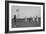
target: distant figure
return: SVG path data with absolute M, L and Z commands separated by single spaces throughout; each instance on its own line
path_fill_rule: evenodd
M 33 15 L 33 24 L 35 24 L 35 17 Z
M 30 15 L 29 22 L 30 23 L 32 19 L 31 20 L 32 17 Z
M 16 15 L 14 15 L 14 16 L 15 26 L 16 24 Z
M 37 18 L 35 16 L 35 21 L 37 24 Z
M 37 23 L 38 21 L 38 16 L 37 18 Z
M 13 19 L 12 17 L 12 27 L 16 27 L 16 16 L 15 14 Z
M 38 23 L 38 17 L 36 15 L 35 22 Z
M 16 23 L 16 15 L 14 15 L 14 19 Z
M 33 18 L 31 17 L 30 16 L 29 23 L 32 23 L 33 22 Z
M 27 22 L 27 16 L 25 16 L 25 22 Z
M 40 23 L 41 22 L 41 18 L 39 16 L 38 18 L 38 22 Z

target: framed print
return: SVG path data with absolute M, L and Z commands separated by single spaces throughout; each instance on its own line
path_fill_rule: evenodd
M 43 3 L 33 2 L 29 2 L 17 1 L 5 1 L 5 32 L 8 33 L 12 33 L 25 32 L 30 32 L 43 31 L 45 30 L 45 4 Z

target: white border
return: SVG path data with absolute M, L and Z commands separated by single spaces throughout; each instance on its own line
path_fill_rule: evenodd
M 18 4 L 14 3 L 16 4 L 10 3 L 9 4 L 9 30 L 11 31 L 15 31 L 26 30 L 34 30 L 39 29 L 43 29 L 43 5 L 39 5 L 29 4 Z M 30 6 L 41 7 L 41 27 L 31 27 L 19 28 L 12 28 L 11 24 L 12 26 L 11 21 L 11 7 L 12 5 L 17 6 Z

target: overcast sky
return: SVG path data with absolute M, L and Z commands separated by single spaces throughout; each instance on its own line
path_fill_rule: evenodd
M 41 15 L 41 8 L 40 7 L 30 6 L 11 6 L 11 13 L 12 19 L 15 14 L 17 17 L 18 18 L 24 18 L 25 16 L 29 17 L 32 16 L 30 17 L 35 16 L 36 16 L 40 17 Z M 19 10 L 17 13 L 16 9 L 20 9 Z M 17 16 L 18 15 L 20 16 Z

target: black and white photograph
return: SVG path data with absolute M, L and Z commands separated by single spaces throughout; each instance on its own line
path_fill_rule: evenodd
M 36 4 L 38 3 L 35 4 L 30 2 L 25 3 L 21 2 L 13 2 L 15 1 L 11 2 L 13 1 L 9 2 L 8 2 L 7 6 L 8 4 L 7 9 L 8 11 L 6 12 L 10 12 L 8 14 L 9 19 L 8 17 L 9 22 L 7 22 L 7 23 L 9 27 L 7 29 L 9 28 L 9 31 L 24 31 L 28 30 L 26 31 L 31 30 L 29 31 L 36 30 L 34 31 L 39 30 L 41 29 L 42 31 L 44 29 L 43 26 L 44 26 L 43 19 L 44 21 L 43 17 L 44 19 L 43 15 L 44 17 L 43 13 L 44 9 L 43 11 L 44 7 L 43 8 L 44 4 L 45 3 L 40 3 Z M 29 5 L 29 3 L 30 3 L 30 4 Z
M 28 6 L 16 6 L 12 5 L 11 8 L 11 21 L 12 27 L 11 25 L 12 28 L 23 27 L 40 27 L 41 25 L 41 8 L 40 7 Z

